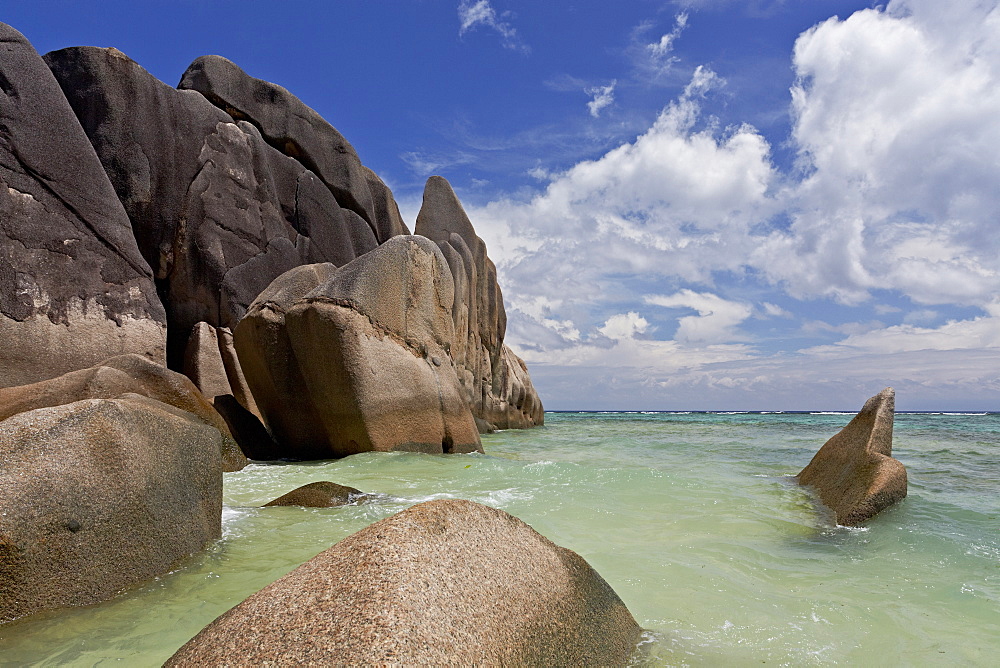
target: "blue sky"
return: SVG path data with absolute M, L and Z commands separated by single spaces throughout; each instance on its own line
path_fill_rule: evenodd
M 547 409 L 853 409 L 886 385 L 894 385 L 901 410 L 1000 410 L 1000 12 L 995 1 L 893 0 L 884 4 L 814 0 L 561 1 L 491 0 L 370 0 L 314 2 L 176 2 L 27 2 L 5 7 L 0 18 L 23 32 L 40 52 L 80 44 L 117 47 L 163 80 L 174 85 L 190 61 L 206 53 L 222 54 L 256 76 L 284 85 L 334 124 L 392 188 L 411 226 L 426 176 L 440 174 L 451 180 L 497 264 L 509 316 L 508 343 L 526 359 Z

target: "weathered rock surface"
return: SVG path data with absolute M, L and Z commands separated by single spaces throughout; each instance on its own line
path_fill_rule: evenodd
M 493 262 L 488 258 L 485 244 L 477 235 L 457 196 L 444 178 L 434 176 L 427 180 L 422 205 L 415 226 L 415 233 L 430 238 L 439 245 L 450 267 L 455 287 L 453 308 L 455 335 L 451 351 L 464 392 L 476 418 L 497 428 L 522 428 L 543 424 L 544 410 L 522 360 L 503 343 L 506 327 L 506 316 Z
M 170 370 L 139 355 L 131 354 L 111 358 L 93 367 L 72 372 L 48 380 L 22 386 L 0 388 L 0 420 L 22 413 L 43 408 L 63 405 L 87 399 L 115 399 L 127 394 L 138 394 L 169 405 L 186 412 L 220 432 L 219 444 L 224 471 L 236 471 L 246 466 L 247 460 L 232 437 L 225 421 L 190 380 L 182 374 Z
M 131 351 L 158 361 L 164 361 L 165 316 L 154 287 L 151 269 L 138 250 L 126 215 L 92 147 L 49 69 L 25 38 L 13 28 L 0 23 L 0 183 L 0 342 L 0 387 L 30 383 L 94 364 L 109 356 Z
M 640 629 L 616 593 L 579 555 L 552 543 L 521 521 L 503 512 L 465 500 L 425 502 L 353 534 L 218 618 L 168 660 L 167 666 L 206 665 L 252 666 L 257 665 L 625 665 L 639 638 Z
M 326 448 L 319 445 L 325 442 L 318 411 L 311 401 L 285 326 L 285 314 L 294 303 L 326 280 L 337 269 L 332 263 L 299 266 L 277 277 L 255 300 L 234 332 L 234 343 L 245 375 L 267 427 L 281 449 L 279 454 L 289 458 L 321 458 L 331 456 Z
M 264 507 L 277 506 L 297 506 L 323 508 L 361 503 L 374 496 L 354 488 L 327 481 L 318 481 L 301 486 L 265 504 Z
M 248 380 L 276 440 L 296 458 L 335 457 L 369 451 L 407 450 L 427 452 L 468 452 L 481 450 L 478 432 L 447 350 L 453 338 L 453 284 L 448 267 L 439 249 L 427 239 L 415 236 L 398 236 L 340 269 L 324 266 L 290 272 L 271 285 L 252 306 L 235 332 L 236 345 Z M 292 389 L 297 389 L 295 403 L 286 399 Z M 323 281 L 305 293 L 314 279 Z
M 798 476 L 798 482 L 817 491 L 822 502 L 836 514 L 837 523 L 846 526 L 858 525 L 905 497 L 907 493 L 907 474 L 903 464 L 891 457 L 894 414 L 894 390 L 887 388 L 869 400 L 851 422 L 822 446 L 810 463 Z
M 118 50 L 74 46 L 44 56 L 89 137 L 130 218 L 142 254 L 153 268 L 169 321 L 168 360 L 171 368 L 180 368 L 190 330 L 201 320 L 217 327 L 234 327 L 254 298 L 279 274 L 301 264 L 327 261 L 342 265 L 378 245 L 369 223 L 352 210 L 343 209 L 320 178 L 301 163 L 269 145 L 256 125 L 235 119 L 194 90 L 177 90 L 159 81 Z M 358 163 L 358 178 L 367 193 L 369 188 Z
M 252 459 L 271 460 L 280 456 L 276 445 L 264 425 L 258 408 L 246 381 L 234 347 L 232 332 L 227 328 L 217 328 L 200 321 L 192 330 L 185 353 L 183 370 L 224 419 L 231 433 L 245 455 Z
M 177 562 L 221 535 L 222 475 L 220 459 L 222 433 L 187 412 L 132 393 L 114 400 L 88 400 L 22 413 L 0 422 L 0 622 L 50 609 L 91 604 L 110 598 L 125 588 L 173 569 Z
M 220 56 L 210 55 L 197 58 L 183 75 L 177 88 L 196 90 L 235 119 L 249 121 L 258 128 L 265 139 L 284 153 L 294 157 L 314 173 L 329 187 L 337 201 L 363 218 L 376 231 L 378 227 L 374 204 L 366 173 L 355 150 L 347 140 L 322 117 L 281 86 L 249 76 L 234 63 Z

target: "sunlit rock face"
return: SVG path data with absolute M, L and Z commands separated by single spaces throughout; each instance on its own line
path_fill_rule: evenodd
M 153 283 L 151 268 L 139 251 L 127 216 L 84 131 L 44 61 L 22 35 L 10 27 L 0 23 L 0 156 L 0 342 L 0 387 L 27 384 L 91 365 L 117 353 L 137 353 L 162 363 L 165 352 L 165 315 Z
M 525 365 L 503 342 L 506 329 L 506 315 L 494 265 L 488 256 L 485 244 L 476 234 L 472 224 L 449 183 L 443 177 L 435 176 L 428 179 L 415 227 L 416 234 L 428 237 L 438 244 L 450 267 L 455 286 L 453 309 L 455 335 L 451 349 L 463 390 L 476 418 L 497 428 L 523 428 L 542 424 L 545 419 L 542 404 L 532 384 Z
M 642 632 L 618 595 L 582 557 L 547 540 L 522 521 L 502 511 L 464 500 L 444 500 L 421 503 L 353 534 L 219 617 L 169 659 L 167 666 L 216 665 L 238 659 L 239 665 L 604 665 L 626 665 Z
M 135 393 L 115 399 L 91 399 L 28 411 L 0 421 L 0 623 L 49 609 L 92 604 L 115 596 L 125 588 L 164 573 L 178 566 L 181 560 L 221 535 L 223 434 L 193 414 Z
M 190 414 L 220 432 L 223 471 L 236 471 L 246 467 L 247 460 L 234 440 L 224 419 L 188 377 L 136 354 L 128 354 L 110 358 L 95 366 L 67 373 L 54 378 L 26 385 L 0 388 L 0 421 L 18 414 L 42 408 L 53 407 L 88 399 L 114 399 L 129 395 L 140 395 L 169 405 Z
M 478 429 L 465 399 L 449 352 L 454 336 L 452 312 L 453 284 L 448 266 L 436 245 L 420 236 L 398 236 L 340 269 L 325 265 L 291 271 L 274 282 L 253 305 L 235 332 L 236 345 L 251 387 L 276 438 L 288 456 L 307 458 L 342 456 L 369 451 L 407 450 L 443 453 L 481 451 Z M 281 399 L 294 390 L 295 402 Z
M 907 493 L 907 474 L 903 464 L 891 456 L 894 415 L 894 389 L 887 388 L 869 400 L 851 422 L 822 446 L 810 463 L 798 476 L 799 484 L 815 488 L 823 504 L 835 512 L 837 524 L 854 526 L 862 523 L 905 497 Z

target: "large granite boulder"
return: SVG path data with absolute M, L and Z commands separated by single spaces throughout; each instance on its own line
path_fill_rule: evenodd
M 169 322 L 168 359 L 171 368 L 180 368 L 190 332 L 202 320 L 215 327 L 234 327 L 255 297 L 277 276 L 297 265 L 318 262 L 344 264 L 378 244 L 369 223 L 352 210 L 342 208 L 321 179 L 299 161 L 270 146 L 255 124 L 238 121 L 194 90 L 177 90 L 161 82 L 118 50 L 78 46 L 49 53 L 44 57 L 79 119 L 130 218 L 141 252 L 154 270 Z M 359 179 L 369 191 L 359 166 Z
M 152 271 L 136 245 L 127 216 L 84 131 L 47 66 L 23 36 L 5 23 L 0 28 L 0 193 L 0 387 L 31 383 L 94 364 L 112 355 L 133 352 L 163 362 L 166 318 L 154 287 Z
M 0 420 L 22 413 L 48 407 L 63 405 L 87 399 L 113 399 L 128 394 L 141 395 L 180 409 L 220 432 L 219 444 L 224 471 L 236 471 L 246 466 L 247 460 L 232 437 L 225 421 L 189 379 L 139 355 L 130 354 L 115 357 L 89 368 L 68 373 L 48 380 L 22 386 L 0 388 Z
M 337 269 L 331 262 L 295 267 L 276 278 L 249 307 L 247 314 L 234 331 L 234 341 L 243 371 L 268 429 L 280 448 L 276 455 L 292 458 L 315 459 L 331 456 L 323 445 L 324 436 L 317 407 L 312 403 L 285 325 L 285 314 L 294 303 L 321 284 Z
M 905 497 L 907 493 L 907 474 L 903 464 L 891 456 L 894 413 L 894 389 L 887 388 L 867 401 L 861 411 L 844 428 L 825 443 L 797 478 L 799 483 L 815 489 L 824 505 L 835 513 L 837 523 L 846 526 L 857 526 Z
M 544 410 L 523 363 L 503 342 L 506 329 L 506 315 L 494 265 L 487 255 L 485 243 L 477 236 L 472 224 L 449 183 L 441 176 L 431 176 L 427 182 L 414 233 L 430 238 L 439 245 L 450 267 L 455 286 L 453 309 L 455 337 L 451 350 L 465 394 L 477 419 L 500 428 L 522 428 L 543 424 Z
M 642 632 L 616 593 L 578 554 L 552 543 L 523 522 L 502 511 L 463 500 L 424 502 L 353 534 L 222 615 L 177 652 L 166 666 L 211 665 L 251 666 L 272 665 L 626 665 Z
M 113 597 L 123 589 L 174 569 L 179 561 L 221 535 L 222 477 L 220 458 L 223 434 L 187 412 L 139 395 L 129 394 L 113 400 L 87 400 L 21 413 L 0 422 L 0 623 L 48 609 L 92 604 Z
M 452 318 L 453 284 L 447 264 L 437 246 L 421 236 L 396 236 L 371 252 L 338 269 L 320 266 L 314 271 L 327 273 L 327 278 L 306 293 L 301 292 L 317 274 L 303 268 L 280 278 L 254 303 L 235 331 L 236 346 L 249 382 L 275 438 L 293 457 L 310 458 L 336 457 L 369 451 L 409 450 L 436 453 L 481 451 L 480 437 L 448 352 L 455 333 Z M 272 395 L 297 389 L 295 402 Z M 271 406 L 283 413 L 270 413 Z

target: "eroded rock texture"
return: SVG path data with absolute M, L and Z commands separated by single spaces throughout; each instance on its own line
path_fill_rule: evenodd
M 163 362 L 166 318 L 154 287 L 150 266 L 139 252 L 127 216 L 92 147 L 46 64 L 22 35 L 8 25 L 0 24 L 0 342 L 0 387 L 30 383 L 94 364 L 112 355 L 133 352 Z
M 448 267 L 437 245 L 420 236 L 395 236 L 375 250 L 338 269 L 325 265 L 289 272 L 270 286 L 252 306 L 235 332 L 236 344 L 250 384 L 277 440 L 292 456 L 306 458 L 335 457 L 369 451 L 408 450 L 427 452 L 467 452 L 481 450 L 479 435 L 448 352 L 455 335 L 452 316 L 453 284 Z
M 465 396 L 476 418 L 498 428 L 523 428 L 542 424 L 544 419 L 542 404 L 530 380 L 525 364 L 503 342 L 506 329 L 506 316 L 493 262 L 488 258 L 485 244 L 478 236 L 450 184 L 443 177 L 433 176 L 426 183 L 422 206 L 415 225 L 415 233 L 436 241 L 449 265 L 455 286 L 452 310 L 455 332 L 451 351 Z
M 894 413 L 894 389 L 888 388 L 868 400 L 851 422 L 823 445 L 806 468 L 798 476 L 798 483 L 814 488 L 818 492 L 821 502 L 836 514 L 837 523 L 846 526 L 858 525 L 905 497 L 907 493 L 907 474 L 903 464 L 891 456 Z
M 227 328 L 216 328 L 203 321 L 195 325 L 188 340 L 183 362 L 183 372 L 211 402 L 228 426 L 230 431 L 244 453 L 248 458 L 267 460 L 281 457 L 277 447 L 264 425 L 258 408 L 244 376 L 234 345 L 232 332 Z
M 344 264 L 378 245 L 372 225 L 351 207 L 343 208 L 322 179 L 299 160 L 276 149 L 260 132 L 273 126 L 273 117 L 303 104 L 288 93 L 281 103 L 251 108 L 235 118 L 195 90 L 177 90 L 159 81 L 118 50 L 76 46 L 47 54 L 46 60 L 82 124 L 127 211 L 144 257 L 154 270 L 169 322 L 169 360 L 171 368 L 180 368 L 190 330 L 201 320 L 215 327 L 234 327 L 255 297 L 279 274 L 301 264 L 320 262 Z M 218 85 L 239 88 L 246 76 L 238 68 L 225 72 L 236 80 L 217 80 Z M 365 173 L 357 163 L 357 181 L 369 192 Z M 365 207 L 373 207 L 370 194 Z
M 93 399 L 21 413 L 0 422 L 0 622 L 48 609 L 92 604 L 112 597 L 125 588 L 171 570 L 180 560 L 221 535 L 222 473 L 220 459 L 223 434 L 190 413 L 133 393 L 111 400 Z
M 202 394 L 189 378 L 136 354 L 129 354 L 111 358 L 95 366 L 36 383 L 0 389 L 0 420 L 28 411 L 67 404 L 87 399 L 115 399 L 127 394 L 135 394 L 159 401 L 191 414 L 220 432 L 223 471 L 235 471 L 246 467 L 247 460 L 233 439 L 225 421 Z
M 222 615 L 177 652 L 165 665 L 462 665 L 626 665 L 639 639 L 641 630 L 615 591 L 577 554 L 552 543 L 523 522 L 502 511 L 464 500 L 424 502 L 353 534 Z

